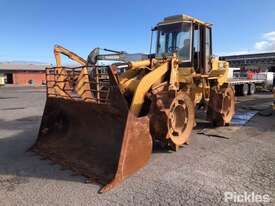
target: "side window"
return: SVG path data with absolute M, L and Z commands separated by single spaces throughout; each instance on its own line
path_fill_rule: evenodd
M 190 33 L 184 32 L 179 32 L 177 35 L 176 39 L 176 43 L 180 59 L 183 61 L 189 61 L 190 59 L 191 54 L 190 52 L 191 40 Z
M 211 39 L 211 29 L 207 27 L 205 29 L 205 43 L 204 41 L 205 54 L 204 63 L 205 71 L 208 72 L 210 68 L 210 59 L 212 54 Z
M 200 72 L 201 66 L 201 39 L 200 34 L 201 36 L 200 27 L 198 26 L 197 25 L 194 29 L 194 43 L 193 47 L 194 59 L 194 67 L 197 72 Z
M 157 52 L 158 50 L 158 54 L 162 54 L 165 53 L 165 47 L 166 43 L 165 45 L 166 37 L 166 36 L 164 32 L 159 32 L 159 42 Z
M 173 33 L 171 32 L 170 31 L 167 35 L 167 47 L 166 52 L 172 52 L 170 50 L 172 49 L 173 51 Z
M 184 23 L 183 25 L 182 23 L 181 29 L 180 31 L 176 33 L 175 46 L 178 55 L 180 60 L 184 62 L 191 62 L 192 46 L 192 24 L 190 23 Z
M 176 45 L 179 46 L 184 46 L 184 42 L 186 39 L 190 39 L 189 34 L 184 32 L 180 32 L 178 33 L 177 34 L 176 41 Z
M 200 52 L 200 32 L 199 28 L 198 28 L 194 30 L 194 47 L 193 50 L 194 48 L 194 52 Z

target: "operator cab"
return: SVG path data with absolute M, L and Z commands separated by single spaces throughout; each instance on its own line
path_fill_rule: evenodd
M 170 56 L 174 53 L 176 53 L 180 62 L 180 67 L 192 67 L 199 73 L 206 73 L 210 70 L 211 66 L 210 61 L 212 54 L 211 25 L 189 16 L 178 15 L 176 16 L 166 17 L 163 22 L 158 23 L 154 29 L 157 33 L 156 48 L 156 58 L 165 58 Z

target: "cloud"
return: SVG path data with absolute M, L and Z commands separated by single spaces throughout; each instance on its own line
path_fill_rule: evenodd
M 218 52 L 218 55 L 221 56 L 242 55 L 245 54 L 264 53 L 265 52 L 275 52 L 275 31 L 270 31 L 272 32 L 267 32 L 262 34 L 259 41 L 254 43 L 251 48 L 245 48 L 239 51 L 223 52 Z
M 275 31 L 271 31 L 273 32 L 264 33 L 263 36 L 265 38 L 270 41 L 275 41 Z
M 255 43 L 254 49 L 255 48 L 257 52 L 268 52 L 275 51 L 275 31 L 271 31 L 273 32 L 268 32 L 263 34 L 262 37 L 263 40 Z
M 221 52 L 217 54 L 220 56 L 225 56 L 240 55 L 252 53 L 250 51 L 246 50 L 239 50 L 241 51 L 227 52 Z
M 256 42 L 255 45 L 255 49 L 258 50 L 265 50 L 269 49 L 270 45 L 270 42 L 266 41 L 258 41 L 260 42 Z

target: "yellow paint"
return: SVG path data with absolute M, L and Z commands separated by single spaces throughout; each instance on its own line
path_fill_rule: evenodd
M 1 74 L 0 75 L 0 86 L 4 86 L 5 84 L 4 76 Z
M 158 24 L 158 26 L 170 24 L 175 23 L 181 22 L 188 21 L 201 25 L 208 26 L 212 24 L 207 23 L 193 17 L 185 15 L 175 15 L 173 16 L 165 17 L 163 21 Z
M 215 58 L 214 57 L 211 61 L 212 65 L 212 68 L 209 74 L 209 79 L 217 79 L 218 82 L 220 86 L 228 82 L 228 81 L 229 63 L 225 61 L 221 61 Z
M 149 67 L 151 63 L 150 59 L 145 59 L 147 60 L 132 61 L 131 61 L 128 63 L 130 68 L 133 69 L 144 67 Z
M 138 116 L 141 110 L 142 106 L 144 102 L 144 98 L 146 94 L 150 89 L 152 85 L 156 82 L 160 81 L 169 69 L 168 63 L 167 62 L 160 65 L 144 76 L 140 81 L 137 87 L 131 104 L 130 111 L 137 116 Z
M 174 53 L 172 58 L 171 61 L 170 79 L 169 85 L 169 89 L 172 90 L 178 90 L 179 88 L 178 74 L 179 70 L 178 60 L 176 54 L 177 53 Z
M 178 71 L 177 79 L 178 77 L 178 82 L 188 84 L 193 84 L 193 75 L 195 75 L 194 69 L 191 67 L 186 67 L 184 68 L 179 68 Z

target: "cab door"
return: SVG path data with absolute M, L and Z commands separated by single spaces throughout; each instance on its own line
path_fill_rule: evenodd
M 201 51 L 202 69 L 202 73 L 208 73 L 211 68 L 211 64 L 212 48 L 212 32 L 210 27 L 205 26 L 201 28 L 201 34 L 202 38 L 201 45 Z

